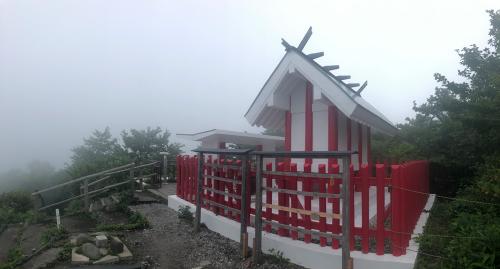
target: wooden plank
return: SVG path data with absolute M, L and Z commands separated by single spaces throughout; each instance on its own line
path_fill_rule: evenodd
M 267 224 L 287 229 L 296 230 L 304 234 L 321 236 L 330 238 L 341 239 L 341 237 L 343 236 L 334 234 L 321 232 L 313 230 L 309 230 L 299 227 L 295 227 L 278 223 L 278 222 L 271 221 L 264 219 L 262 221 Z
M 334 70 L 339 69 L 339 65 L 326 65 L 328 66 L 323 66 L 323 69 L 327 70 L 325 71 L 330 71 Z
M 211 192 L 223 195 L 237 199 L 241 199 L 241 196 L 236 194 L 224 192 L 225 191 L 221 191 L 211 188 L 207 187 L 203 187 L 204 190 L 211 191 Z
M 289 212 L 294 213 L 296 213 L 304 215 L 308 215 L 312 217 L 312 218 L 321 217 L 328 217 L 334 219 L 340 219 L 342 215 L 333 213 L 319 212 L 311 211 L 303 209 L 297 209 L 273 204 L 269 204 L 265 203 L 262 205 L 267 208 L 270 208 Z
M 219 164 L 211 163 L 213 164 L 207 163 L 206 163 L 203 165 L 207 167 L 218 168 L 223 168 L 240 169 L 241 167 L 242 166 L 235 165 L 223 164 Z
M 285 189 L 276 188 L 270 187 L 263 187 L 263 189 L 267 191 L 278 192 L 290 194 L 296 195 L 294 194 L 300 195 L 317 197 L 322 198 L 341 198 L 341 195 L 339 194 L 326 193 L 314 192 L 300 191 L 296 191 Z
M 362 85 L 357 91 L 358 92 L 356 92 L 359 96 L 361 92 L 365 89 L 367 85 L 367 81 L 365 81 Z
M 342 174 L 320 174 L 316 173 L 300 172 L 290 172 L 272 171 L 267 171 L 263 172 L 267 175 L 280 176 L 294 176 L 308 178 L 323 178 L 327 179 L 340 178 Z
M 297 48 L 300 51 L 302 51 L 310 38 L 312 34 L 312 27 L 308 27 L 310 28 L 308 30 L 299 44 Z
M 203 175 L 207 178 L 211 179 L 225 182 L 238 184 L 242 184 L 242 182 L 238 180 L 235 180 L 222 177 L 209 175 Z
M 338 75 L 340 76 L 335 76 L 335 78 L 337 78 L 339 80 L 344 80 L 349 79 L 352 77 L 349 75 Z
M 240 214 L 240 210 L 226 206 L 227 205 L 223 205 L 219 203 L 209 200 L 205 200 L 202 202 L 207 203 L 213 206 L 226 209 L 227 210 L 232 211 L 238 214 Z
M 324 52 L 318 52 L 316 53 L 312 53 L 307 55 L 307 57 L 313 60 L 314 59 L 319 58 L 324 56 Z

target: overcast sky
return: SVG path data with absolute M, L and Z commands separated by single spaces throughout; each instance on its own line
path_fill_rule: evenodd
M 285 52 L 279 41 L 284 38 L 293 45 L 297 45 L 310 25 L 314 32 L 305 49 L 307 53 L 325 51 L 325 56 L 317 60 L 322 64 L 338 64 L 342 67 L 336 74 L 350 74 L 353 82 L 370 81 L 362 96 L 395 123 L 403 122 L 405 118 L 412 115 L 412 100 L 422 103 L 434 91 L 433 73 L 440 72 L 455 80 L 459 60 L 454 50 L 475 43 L 482 47 L 486 44 L 489 22 L 485 9 L 500 9 L 500 1 L 492 0 L 460 1 L 454 0 L 412 1 L 222 1 L 58 0 L 46 1 L 0 0 L 0 171 L 22 166 L 33 159 L 46 160 L 61 168 L 70 155 L 70 151 L 94 130 L 109 127 L 116 136 L 123 129 L 161 126 L 175 133 L 195 132 L 215 128 L 256 132 L 261 130 L 250 126 L 243 116 L 260 89 Z

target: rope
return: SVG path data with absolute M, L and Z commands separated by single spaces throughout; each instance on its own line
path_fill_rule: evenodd
M 449 235 L 433 234 L 429 234 L 425 233 L 419 234 L 410 233 L 406 232 L 396 231 L 389 229 L 387 231 L 399 234 L 402 234 L 414 236 L 429 236 L 433 237 L 452 238 L 473 239 L 484 239 L 487 237 L 483 236 L 481 237 L 479 236 L 457 236 Z
M 393 244 L 392 246 L 400 249 L 409 251 L 417 253 L 423 255 L 435 258 L 447 260 L 453 261 L 452 259 L 448 258 L 442 256 L 429 253 L 418 250 L 416 250 L 404 247 L 398 246 Z
M 500 204 L 471 200 L 460 198 L 456 198 L 439 195 L 435 194 L 436 197 L 446 199 L 458 201 L 465 202 L 480 204 L 494 206 L 500 206 Z M 392 185 L 389 186 L 396 189 L 399 189 L 415 193 L 423 195 L 432 195 L 429 193 L 423 192 L 409 189 L 401 187 L 397 187 Z

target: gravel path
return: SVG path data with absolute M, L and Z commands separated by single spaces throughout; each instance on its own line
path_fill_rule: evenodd
M 201 268 L 304 268 L 293 264 L 271 261 L 276 259 L 270 259 L 260 266 L 252 266 L 249 260 L 245 261 L 241 261 L 239 248 L 239 243 L 226 238 L 205 228 L 198 234 L 194 233 L 193 227 L 185 221 L 178 219 L 177 213 L 164 204 L 145 204 L 130 207 L 145 216 L 151 224 L 151 228 L 141 231 L 130 232 L 126 234 L 126 243 L 131 249 L 138 259 L 147 261 L 151 264 L 151 268 L 195 268 L 199 266 L 204 266 Z

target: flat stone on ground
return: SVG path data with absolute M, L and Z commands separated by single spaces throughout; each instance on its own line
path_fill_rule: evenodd
M 115 263 L 119 261 L 119 257 L 117 256 L 111 255 L 107 255 L 94 262 L 93 264 L 108 264 Z
M 74 247 L 72 250 L 72 254 L 71 263 L 73 265 L 79 265 L 88 264 L 90 260 L 89 257 L 87 257 L 83 255 L 79 254 L 76 252 L 77 248 L 78 247 Z
M 122 260 L 130 260 L 134 257 L 133 256 L 130 250 L 122 243 L 123 245 L 123 251 L 121 253 L 117 254 L 121 261 Z M 122 241 L 118 238 L 117 237 L 113 237 L 115 240 L 120 242 Z

